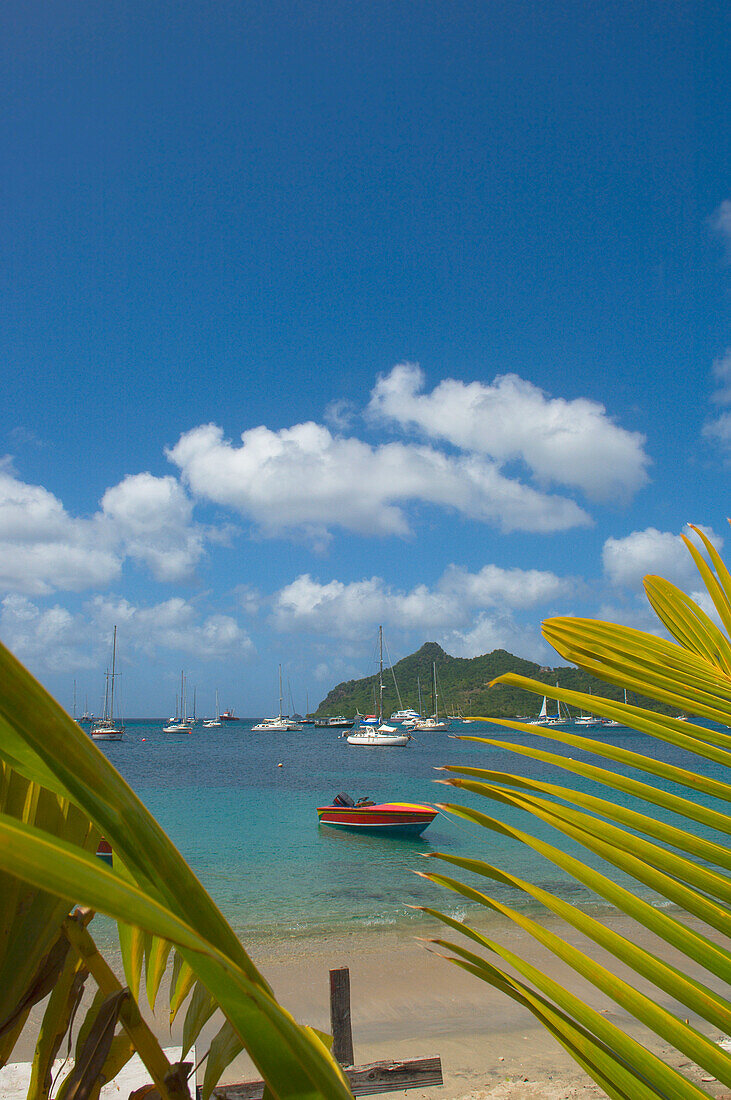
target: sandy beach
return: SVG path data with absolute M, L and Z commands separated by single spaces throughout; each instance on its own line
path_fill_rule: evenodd
M 441 1055 L 444 1078 L 444 1087 L 417 1089 L 392 1095 L 451 1100 L 587 1100 L 605 1095 L 585 1075 L 558 1043 L 518 1005 L 436 954 L 410 932 L 394 930 L 281 944 L 251 953 L 273 987 L 277 996 L 299 1021 L 329 1031 L 329 969 L 348 966 L 351 980 L 351 1011 L 356 1065 L 388 1058 L 401 1059 Z M 712 1096 L 731 1100 L 731 1091 L 647 1033 L 606 995 L 573 977 L 570 987 L 587 1001 L 683 1072 Z M 554 957 L 532 945 L 501 921 L 489 929 L 502 942 L 517 950 L 520 942 L 528 957 L 557 977 L 563 972 Z M 243 1056 L 224 1075 L 223 1082 L 251 1079 L 257 1075 Z M 613 926 L 636 934 L 636 925 L 615 916 Z M 439 935 L 438 925 L 424 923 L 424 936 Z M 587 943 L 576 932 L 566 937 L 586 949 Z M 722 1039 L 701 1022 L 692 1021 L 715 1039 Z M 622 971 L 618 964 L 605 958 L 617 973 Z M 593 958 L 602 956 L 598 948 L 592 946 Z M 675 1007 L 667 998 L 662 1004 L 671 1009 Z M 687 1011 L 678 1008 L 678 1014 L 687 1017 Z
M 280 999 L 298 1021 L 329 1032 L 329 970 L 343 966 L 350 969 L 352 1029 L 356 1064 L 440 1055 L 445 1085 L 397 1092 L 391 1096 L 427 1100 L 584 1100 L 604 1096 L 553 1038 L 518 1005 L 438 955 L 410 929 L 396 928 L 325 937 L 271 939 L 248 950 Z M 644 1031 L 602 992 L 571 977 L 569 986 L 597 1009 L 679 1069 L 714 1098 L 731 1100 L 731 1091 Z M 553 957 L 522 938 L 504 921 L 491 923 L 490 934 L 556 976 L 568 976 Z M 251 1080 L 259 1076 L 246 1055 L 240 1055 L 224 1074 L 221 1083 Z M 164 1046 L 179 1044 L 183 1012 L 170 1035 L 163 1009 L 152 1023 Z M 32 1036 L 30 1027 L 15 1052 L 13 1061 L 32 1058 Z M 613 926 L 637 934 L 634 924 L 615 916 Z M 439 926 L 425 921 L 421 931 L 425 938 L 439 934 Z M 208 1038 L 219 1028 L 221 1019 L 214 1017 L 203 1035 Z M 695 1019 L 698 1028 L 716 1040 L 724 1038 Z M 686 1018 L 687 1012 L 666 999 L 662 1003 Z M 586 948 L 586 942 L 576 933 L 565 938 Z M 663 956 L 673 961 L 673 953 L 666 949 Z M 603 956 L 597 948 L 591 949 L 595 958 Z M 615 973 L 622 969 L 612 960 Z

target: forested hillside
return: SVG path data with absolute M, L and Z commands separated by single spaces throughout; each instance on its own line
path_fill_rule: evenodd
M 422 700 L 422 714 L 432 713 L 432 665 L 436 665 L 440 714 L 457 713 L 498 717 L 512 717 L 537 714 L 542 700 L 521 689 L 503 685 L 487 688 L 491 680 L 509 670 L 545 683 L 616 699 L 623 699 L 623 692 L 594 678 L 586 672 L 570 666 L 547 668 L 520 658 L 502 649 L 470 659 L 450 657 L 437 643 L 429 642 L 388 669 L 384 668 L 384 714 L 386 718 L 395 710 L 408 706 L 419 709 L 419 688 Z M 357 712 L 370 714 L 377 708 L 378 674 L 361 679 L 343 682 L 331 690 L 315 712 L 317 716 L 341 714 L 351 717 Z M 628 693 L 628 702 L 651 707 L 656 710 L 667 710 L 632 693 Z

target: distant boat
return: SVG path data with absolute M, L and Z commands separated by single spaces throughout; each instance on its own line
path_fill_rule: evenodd
M 384 836 L 415 837 L 420 836 L 439 812 L 427 804 L 416 804 L 401 802 L 393 802 L 377 804 L 367 799 L 360 799 L 356 804 L 348 794 L 338 794 L 331 805 L 317 808 L 319 823 L 338 829 Z
M 573 720 L 575 726 L 586 728 L 598 727 L 606 724 L 602 718 L 598 717 L 591 713 L 582 713 Z M 589 689 L 589 694 L 591 695 L 591 689 Z
M 194 688 L 193 699 L 193 706 L 192 715 L 185 717 L 185 721 L 192 726 L 196 724 L 197 719 L 196 714 L 196 688 Z
M 436 671 L 436 663 L 433 661 L 432 678 L 432 696 L 433 712 L 432 716 L 425 718 L 420 718 L 411 725 L 414 731 L 432 732 L 447 731 L 450 725 L 449 721 L 440 720 L 438 713 L 438 689 Z
M 528 725 L 549 727 L 551 726 L 564 725 L 571 722 L 570 716 L 561 714 L 561 702 L 557 701 L 555 714 L 549 714 L 548 709 L 548 699 L 545 695 L 543 698 L 541 709 L 537 717 L 529 720 Z
M 341 715 L 324 717 L 315 719 L 313 724 L 318 728 L 340 728 L 349 729 L 353 727 L 355 719 L 350 720 Z
M 411 733 L 407 730 L 400 731 L 395 727 L 383 723 L 383 637 L 382 626 L 379 626 L 379 687 L 378 724 L 373 726 L 364 724 L 349 734 L 347 738 L 348 744 L 367 747 L 405 747 L 411 739 Z
M 219 717 L 221 722 L 236 722 L 241 721 L 239 717 L 235 715 L 233 709 L 229 709 L 220 713 Z
M 629 727 L 617 720 L 604 718 L 602 720 L 602 725 L 608 728 L 621 728 L 625 729 Z M 627 704 L 627 690 L 625 687 L 624 692 L 624 703 Z
M 412 709 L 407 708 L 396 711 L 391 715 L 389 721 L 401 724 L 411 724 L 415 721 L 419 721 L 421 717 L 418 712 Z
M 282 667 L 280 663 L 279 668 L 279 714 L 275 717 L 265 718 L 259 723 L 251 727 L 253 732 L 276 732 L 299 731 L 303 728 L 288 715 L 282 714 L 282 704 L 283 700 L 282 689 Z
M 203 721 L 203 727 L 206 728 L 221 727 L 221 722 L 219 710 L 219 705 L 218 690 L 216 689 L 215 697 L 216 699 L 216 713 L 214 719 L 208 719 Z
M 185 719 L 186 701 L 186 682 L 184 672 L 181 672 L 181 689 L 179 699 L 176 694 L 176 708 L 175 717 L 170 719 L 165 727 L 163 727 L 163 732 L 170 733 L 192 733 L 192 725 Z
M 103 741 L 119 741 L 123 739 L 125 731 L 124 725 L 114 721 L 114 684 L 116 675 L 116 644 L 117 628 L 115 624 L 113 636 L 112 668 L 111 673 L 107 670 L 105 676 L 105 692 L 103 714 L 101 718 L 93 722 L 90 731 L 90 735 L 94 740 Z

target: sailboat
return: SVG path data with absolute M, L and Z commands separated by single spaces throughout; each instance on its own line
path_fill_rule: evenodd
M 602 718 L 600 724 L 606 728 L 629 728 L 619 721 L 614 719 Z M 624 703 L 627 704 L 627 690 L 625 687 L 624 692 Z
M 282 667 L 280 663 L 279 668 L 279 714 L 275 717 L 265 718 L 259 723 L 252 727 L 252 731 L 261 732 L 275 732 L 298 731 L 303 728 L 296 722 L 292 720 L 289 716 L 282 713 L 282 704 L 283 700 L 282 687 Z
M 194 686 L 193 701 L 193 705 L 192 716 L 185 716 L 185 721 L 191 726 L 195 725 L 197 720 L 196 715 L 196 692 L 197 690 Z
M 90 732 L 92 739 L 100 741 L 119 741 L 123 739 L 125 730 L 123 724 L 114 722 L 114 682 L 117 675 L 115 670 L 116 662 L 116 642 L 117 628 L 115 624 L 113 635 L 113 645 L 111 674 L 107 668 L 105 676 L 105 691 L 103 713 L 101 718 L 92 723 Z
M 216 703 L 215 718 L 204 720 L 203 727 L 206 728 L 221 727 L 219 704 L 218 690 L 217 688 L 215 693 Z
M 176 694 L 176 708 L 175 717 L 170 719 L 165 727 L 163 727 L 163 732 L 192 733 L 192 726 L 185 720 L 186 700 L 186 687 L 185 674 L 181 670 L 181 689 L 179 699 Z
M 528 721 L 527 725 L 542 726 L 548 727 L 551 726 L 563 725 L 571 722 L 570 715 L 561 713 L 561 702 L 557 700 L 555 714 L 549 714 L 548 709 L 548 698 L 544 695 L 541 709 L 537 717 Z
M 395 727 L 383 723 L 383 635 L 382 626 L 379 626 L 379 689 L 378 722 L 377 726 L 364 725 L 347 736 L 347 743 L 354 745 L 361 745 L 371 747 L 405 747 L 411 739 L 411 734 L 408 730 L 400 731 Z
M 438 691 L 436 671 L 436 665 L 433 661 L 432 678 L 432 701 L 434 710 L 432 716 L 425 718 L 421 718 L 413 724 L 412 728 L 416 731 L 432 732 L 445 731 L 449 729 L 450 725 L 449 721 L 439 720 L 438 711 Z
M 602 719 L 591 713 L 583 713 L 583 712 L 574 719 L 574 725 L 582 727 L 582 728 L 602 726 L 604 723 Z M 591 687 L 588 692 L 591 696 Z

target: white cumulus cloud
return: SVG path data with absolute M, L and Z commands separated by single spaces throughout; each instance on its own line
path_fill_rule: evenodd
M 273 601 L 274 623 L 281 630 L 303 630 L 347 637 L 356 629 L 369 629 L 378 623 L 385 623 L 400 630 L 443 631 L 455 626 L 472 624 L 476 609 L 497 608 L 506 615 L 515 610 L 525 610 L 570 594 L 572 583 L 554 574 L 535 570 L 504 569 L 489 564 L 475 574 L 454 565 L 448 568 L 433 588 L 421 584 L 408 591 L 397 591 L 377 577 L 346 583 L 336 580 L 323 583 L 304 573 L 277 593 Z
M 86 642 L 88 635 L 88 623 L 82 616 L 71 614 L 67 609 L 57 605 L 47 608 L 40 608 L 24 595 L 14 593 L 6 596 L 0 604 L 0 633 L 4 644 L 23 662 L 34 669 L 53 672 L 68 672 L 96 667 Z
M 604 544 L 602 558 L 605 574 L 614 585 L 640 590 L 645 574 L 659 575 L 686 590 L 698 583 L 699 575 L 692 558 L 680 535 L 650 527 L 641 531 L 636 531 L 623 538 L 608 538 Z M 702 529 L 719 550 L 724 541 L 709 528 Z
M 160 649 L 174 650 L 204 660 L 235 656 L 248 657 L 254 650 L 253 643 L 248 635 L 231 616 L 217 613 L 202 617 L 195 605 L 177 596 L 152 606 L 137 606 L 122 598 L 96 596 L 89 606 L 90 614 L 99 632 L 111 635 L 112 625 L 118 625 L 126 646 L 154 655 Z
M 120 575 L 121 559 L 112 541 L 96 521 L 72 518 L 65 510 L 58 498 L 41 486 L 26 484 L 17 477 L 7 459 L 0 466 L 0 588 L 32 595 L 45 595 L 56 589 L 78 591 L 85 588 L 106 586 Z
M 587 399 L 568 400 L 548 397 L 541 389 L 515 375 L 498 376 L 491 384 L 444 379 L 431 393 L 424 393 L 424 375 L 417 364 L 397 364 L 388 375 L 380 377 L 371 395 L 369 410 L 371 417 L 419 430 L 431 438 L 444 440 L 462 450 L 483 455 L 501 464 L 518 460 L 523 462 L 540 483 L 561 485 L 584 492 L 590 498 L 598 500 L 628 499 L 646 483 L 648 459 L 644 449 L 645 437 L 617 426 L 602 405 Z
M 102 512 L 111 522 L 114 537 L 120 540 L 129 556 L 146 564 L 155 578 L 162 581 L 178 581 L 189 576 L 203 552 L 203 535 L 192 519 L 193 505 L 178 482 L 172 477 L 156 477 L 147 472 L 126 477 L 122 482 L 106 491 L 101 502 Z
M 243 433 L 241 447 L 231 444 L 217 425 L 202 425 L 184 434 L 168 454 L 195 495 L 232 508 L 250 518 L 266 536 L 298 531 L 322 542 L 335 527 L 366 535 L 408 535 L 411 527 L 404 508 L 408 503 L 419 502 L 453 509 L 466 516 L 495 524 L 504 530 L 557 531 L 591 522 L 586 514 L 574 501 L 540 492 L 502 474 L 495 464 L 474 455 L 455 457 L 426 446 L 385 443 L 373 447 L 360 440 L 335 436 L 326 428 L 311 422 L 274 432 L 262 426 Z
M 119 578 L 126 557 L 144 563 L 158 581 L 178 581 L 190 575 L 203 552 L 203 532 L 192 520 L 192 503 L 173 476 L 159 478 L 147 473 L 130 476 L 104 493 L 99 510 L 89 518 L 70 516 L 61 501 L 43 486 L 22 482 L 7 459 L 0 464 L 0 589 L 35 596 L 47 595 L 55 590 L 74 591 L 107 587 Z

